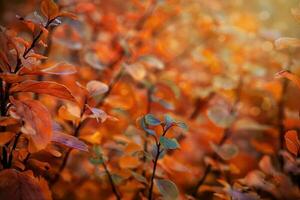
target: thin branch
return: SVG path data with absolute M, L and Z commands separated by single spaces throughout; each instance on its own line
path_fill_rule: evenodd
M 117 200 L 120 200 L 121 198 L 121 197 L 116 187 L 111 174 L 108 169 L 104 161 L 102 164 L 105 171 L 108 177 L 112 190 Z

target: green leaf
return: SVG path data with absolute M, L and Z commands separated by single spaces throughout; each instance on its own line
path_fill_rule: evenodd
M 147 124 L 145 122 L 145 118 L 143 118 L 140 120 L 140 124 L 143 129 L 147 134 L 154 135 L 155 136 L 156 135 L 155 131 L 152 130 L 148 128 Z
M 163 197 L 164 200 L 174 200 L 178 199 L 179 195 L 179 192 L 176 185 L 172 181 L 168 180 L 160 179 L 156 179 L 156 185 L 157 185 L 160 192 Z
M 133 171 L 131 171 L 132 176 L 137 180 L 140 182 L 147 184 L 148 184 L 148 183 L 145 177 Z
M 152 149 L 152 158 L 155 158 L 157 154 L 157 145 L 155 144 L 153 144 Z M 159 155 L 159 159 L 162 159 L 164 156 L 166 152 L 167 151 L 162 150 Z
M 188 131 L 188 126 L 183 122 L 177 122 L 176 125 L 186 131 Z
M 172 126 L 174 123 L 175 122 L 173 118 L 169 115 L 166 115 L 164 116 L 165 120 L 165 129 L 166 129 Z
M 149 114 L 145 115 L 145 120 L 146 124 L 154 126 L 160 125 L 161 123 L 161 121 L 153 116 L 152 114 Z
M 174 138 L 170 139 L 163 136 L 160 137 L 160 142 L 166 150 L 167 149 L 175 149 L 180 148 L 180 146 L 176 139 Z
M 101 157 L 96 157 L 98 158 L 89 158 L 89 162 L 94 165 L 99 165 L 103 163 L 104 161 L 105 160 Z

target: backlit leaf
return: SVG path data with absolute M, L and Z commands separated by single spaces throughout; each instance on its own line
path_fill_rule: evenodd
M 56 17 L 59 13 L 59 9 L 57 5 L 54 1 L 55 0 L 43 0 L 41 4 L 41 11 L 44 16 L 47 17 L 48 20 L 50 20 Z
M 300 148 L 300 142 L 299 140 L 297 131 L 293 130 L 292 130 L 285 132 L 285 140 L 286 146 L 289 151 L 290 152 L 296 156 L 299 154 Z
M 51 116 L 46 107 L 38 101 L 34 100 L 25 100 L 21 101 L 11 98 L 11 101 L 14 106 L 11 110 L 14 116 L 17 116 L 23 120 L 24 124 L 21 130 L 29 140 L 29 152 L 35 152 L 45 148 L 52 138 L 52 123 Z
M 76 100 L 74 96 L 72 94 L 70 90 L 63 85 L 55 82 L 47 81 L 36 81 L 28 80 L 23 82 L 22 82 L 12 87 L 10 91 L 11 93 L 22 92 L 30 92 L 42 94 L 46 94 L 57 97 L 63 99 L 71 101 L 76 102 Z

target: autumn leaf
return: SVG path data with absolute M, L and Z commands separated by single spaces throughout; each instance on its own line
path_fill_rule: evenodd
M 4 145 L 8 142 L 14 137 L 15 133 L 7 131 L 5 132 L 0 132 L 0 146 L 3 146 Z
M 107 92 L 109 88 L 106 84 L 99 81 L 93 80 L 87 83 L 86 87 L 89 92 L 90 96 L 95 96 L 103 94 Z
M 22 119 L 24 124 L 21 130 L 29 140 L 29 152 L 36 152 L 45 148 L 52 138 L 52 123 L 51 116 L 46 107 L 37 100 L 16 100 L 11 97 L 11 101 L 14 107 L 10 109 L 10 113 L 18 118 Z
M 31 200 L 35 199 L 44 200 L 50 200 L 52 199 L 50 190 L 49 189 L 46 181 L 42 178 L 38 178 L 33 176 L 33 173 L 28 171 L 24 172 L 20 172 L 14 169 L 5 169 L 0 172 L 0 199 L 23 200 Z
M 120 158 L 119 163 L 120 167 L 124 169 L 128 169 L 126 168 L 132 169 L 138 167 L 138 166 L 140 163 L 139 159 L 135 157 L 129 156 L 124 156 Z
M 83 142 L 77 138 L 71 135 L 66 134 L 58 131 L 54 131 L 52 136 L 51 141 L 59 143 L 64 145 L 68 147 L 69 147 L 83 151 L 88 151 L 88 146 Z
M 49 67 L 43 68 L 40 66 L 27 67 L 23 67 L 19 70 L 18 74 L 23 75 L 48 75 L 46 74 L 55 75 L 68 75 L 73 74 L 77 72 L 76 67 L 70 64 L 65 62 L 61 62 Z
M 59 13 L 59 9 L 56 3 L 52 0 L 43 0 L 41 4 L 41 11 L 44 16 L 47 17 L 48 20 L 51 20 L 57 17 Z
M 72 94 L 70 90 L 63 85 L 55 82 L 47 81 L 36 81 L 28 80 L 17 84 L 10 89 L 10 93 L 23 92 L 30 92 L 42 94 L 46 94 L 70 101 L 77 102 L 75 98 Z
M 16 74 L 8 73 L 0 73 L 0 78 L 8 83 L 16 83 L 20 82 L 24 80 L 24 77 L 20 76 Z
M 290 130 L 285 133 L 285 140 L 286 146 L 289 151 L 290 152 L 296 156 L 299 154 L 300 148 L 300 142 L 299 140 L 297 131 L 293 130 Z

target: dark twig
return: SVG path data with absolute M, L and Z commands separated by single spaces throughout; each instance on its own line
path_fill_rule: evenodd
M 121 198 L 121 197 L 116 187 L 111 174 L 106 165 L 104 161 L 102 164 L 102 165 L 108 177 L 112 190 L 117 200 L 120 200 Z

